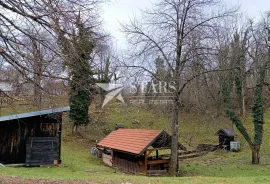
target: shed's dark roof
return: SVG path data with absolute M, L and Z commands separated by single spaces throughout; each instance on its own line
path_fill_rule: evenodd
M 119 129 L 111 133 L 101 141 L 98 144 L 98 146 L 103 147 L 110 148 L 116 150 L 127 152 L 134 154 L 141 155 L 144 151 L 146 149 L 156 140 L 157 140 L 163 131 L 159 130 L 155 130 L 135 129 Z
M 39 116 L 43 115 L 47 115 L 61 112 L 66 112 L 70 110 L 70 107 L 61 107 L 63 108 L 59 108 L 46 110 L 31 112 L 28 113 L 18 114 L 7 116 L 0 117 L 0 122 L 9 121 L 13 120 L 26 118 L 31 117 Z
M 231 128 L 223 128 L 219 130 L 216 134 L 216 135 L 220 135 L 225 134 L 227 136 L 235 136 L 236 135 L 233 129 Z

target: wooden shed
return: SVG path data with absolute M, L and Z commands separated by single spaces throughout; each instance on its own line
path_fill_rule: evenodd
M 33 112 L 13 115 L 10 116 L 0 117 L 0 163 L 5 164 L 22 164 L 28 166 L 36 166 L 53 164 L 57 163 L 61 163 L 61 142 L 62 120 L 62 113 L 68 111 L 69 111 L 69 107 L 64 107 L 62 108 L 52 109 Z
M 97 148 L 103 152 L 103 160 L 107 165 L 119 168 L 131 173 L 138 174 L 151 175 L 167 173 L 168 172 L 170 159 L 168 156 L 168 153 L 170 153 L 171 141 L 171 136 L 167 133 L 165 131 L 157 130 L 131 129 L 125 129 L 121 128 L 116 130 L 111 133 L 97 144 Z M 168 150 L 167 155 L 162 155 L 158 153 L 162 150 Z M 185 147 L 179 144 L 179 149 L 185 150 Z
M 236 135 L 232 128 L 223 128 L 219 130 L 216 134 L 219 138 L 219 147 L 223 147 L 227 150 L 230 150 L 230 142 L 233 141 L 234 141 Z

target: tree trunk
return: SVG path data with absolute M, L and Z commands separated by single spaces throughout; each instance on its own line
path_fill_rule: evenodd
M 102 111 L 103 107 L 102 108 L 103 105 L 104 99 L 105 101 L 106 93 L 101 89 L 100 88 L 100 93 L 98 95 L 98 111 Z
M 242 101 L 241 114 L 243 116 L 245 116 L 246 112 L 245 111 L 245 99 L 244 95 L 245 97 L 244 90 L 244 84 L 242 84 Z
M 217 108 L 216 115 L 217 118 L 221 116 L 222 112 L 221 104 L 222 104 L 219 98 L 218 99 L 217 101 L 219 102 L 216 104 L 216 110 Z
M 37 79 L 36 81 L 35 79 L 34 90 L 34 104 L 38 110 L 41 110 L 42 98 L 42 92 L 39 85 L 41 80 Z
M 170 171 L 171 175 L 177 175 L 178 171 L 178 122 L 179 112 L 178 99 L 175 99 L 174 103 L 173 116 L 172 133 L 172 139 L 171 152 L 171 156 Z
M 101 93 L 100 93 L 96 95 L 96 102 L 95 107 L 96 111 L 100 112 L 101 110 L 102 112 L 102 107 L 105 97 L 103 97 Z
M 252 153 L 252 164 L 259 164 L 260 162 L 260 154 L 259 156 L 260 150 L 260 145 L 250 145 Z
M 77 136 L 78 132 L 78 124 L 76 123 L 74 123 L 73 128 L 73 132 L 74 136 Z
M 43 56 L 41 52 L 40 46 L 36 41 L 32 41 L 33 45 L 34 53 L 35 58 L 33 62 L 34 72 L 34 104 L 38 110 L 41 110 L 42 98 L 41 81 L 42 81 L 43 61 Z

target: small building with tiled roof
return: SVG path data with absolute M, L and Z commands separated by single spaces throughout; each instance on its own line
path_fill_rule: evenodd
M 169 166 L 169 159 L 168 155 L 159 155 L 159 151 L 164 150 L 171 150 L 171 136 L 167 133 L 165 131 L 159 130 L 133 129 L 127 129 L 121 128 L 112 132 L 106 137 L 97 144 L 97 148 L 103 153 L 103 161 L 107 164 L 114 167 L 120 168 L 128 172 L 136 174 L 160 174 L 168 172 Z M 179 143 L 179 149 L 185 150 L 184 146 Z

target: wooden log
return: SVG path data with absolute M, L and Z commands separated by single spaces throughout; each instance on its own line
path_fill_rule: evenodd
M 207 151 L 202 152 L 194 153 L 185 155 L 181 155 L 177 158 L 180 160 L 191 158 L 193 158 L 205 155 L 209 152 Z
M 196 150 L 201 151 L 214 151 L 218 149 L 219 147 L 219 145 L 205 144 L 199 144 L 196 149 Z
M 154 174 L 164 174 L 168 172 L 167 170 L 148 170 L 147 173 L 151 175 Z

